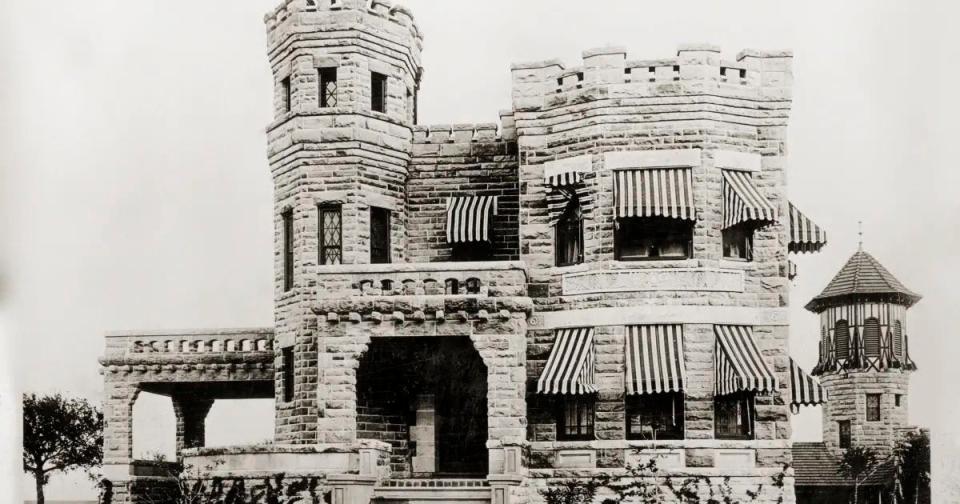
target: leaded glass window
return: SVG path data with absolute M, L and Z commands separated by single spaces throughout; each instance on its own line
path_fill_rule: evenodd
M 319 264 L 324 265 L 342 264 L 342 214 L 340 205 L 321 205 L 318 212 L 319 230 Z
M 338 87 L 337 80 L 337 67 L 319 68 L 319 85 L 320 93 L 319 100 L 321 108 L 332 107 L 337 107 L 337 91 Z

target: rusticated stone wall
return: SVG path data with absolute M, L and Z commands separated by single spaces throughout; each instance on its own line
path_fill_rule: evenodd
M 890 453 L 898 439 L 898 430 L 907 427 L 909 381 L 910 373 L 897 370 L 876 371 L 872 370 L 850 370 L 844 373 L 826 373 L 819 377 L 821 384 L 827 393 L 829 399 L 823 406 L 823 440 L 829 448 L 839 452 L 839 433 L 838 420 L 851 420 L 851 445 L 874 448 L 884 455 Z M 880 394 L 880 421 L 867 421 L 866 412 L 866 394 Z M 897 394 L 902 397 L 899 408 L 895 403 Z

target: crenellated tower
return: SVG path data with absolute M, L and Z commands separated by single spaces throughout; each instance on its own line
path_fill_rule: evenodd
M 804 307 L 820 316 L 820 359 L 812 374 L 820 375 L 820 381 L 829 398 L 823 408 L 823 441 L 835 452 L 851 446 L 870 447 L 887 454 L 894 445 L 898 430 L 907 426 L 907 408 L 909 376 L 916 368 L 909 354 L 906 318 L 906 311 L 921 298 L 908 289 L 871 255 L 860 248 L 848 261 L 822 292 Z
M 416 96 L 422 69 L 420 61 L 422 38 L 408 10 L 375 0 L 287 0 L 265 17 L 269 60 L 275 84 L 274 104 L 275 118 L 267 128 L 269 164 L 274 184 L 275 252 L 275 310 L 278 369 L 286 369 L 293 384 L 286 388 L 280 371 L 277 380 L 277 441 L 303 443 L 315 442 L 317 343 L 310 321 L 316 322 L 309 308 L 316 295 L 316 269 L 318 265 L 403 261 L 406 248 L 404 189 L 408 173 L 416 111 Z M 388 239 L 372 243 L 372 229 L 377 226 L 389 228 Z

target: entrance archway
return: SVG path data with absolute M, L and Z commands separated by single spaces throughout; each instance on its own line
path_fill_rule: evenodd
M 357 438 L 376 439 L 392 444 L 391 472 L 395 477 L 425 476 L 434 477 L 451 477 L 485 475 L 488 471 L 487 435 L 487 368 L 468 337 L 375 337 L 362 357 L 357 374 Z

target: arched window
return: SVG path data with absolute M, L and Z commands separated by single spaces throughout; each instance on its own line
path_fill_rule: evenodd
M 582 210 L 578 200 L 575 196 L 570 198 L 567 206 L 556 225 L 556 266 L 564 266 L 578 264 L 583 262 L 583 227 Z
M 899 359 L 903 359 L 903 332 L 902 325 L 901 321 L 897 320 L 894 324 L 893 339 L 893 347 L 894 355 Z
M 835 358 L 840 359 L 849 359 L 849 354 L 850 338 L 848 321 L 844 320 L 840 320 L 835 323 L 834 336 Z
M 866 357 L 879 357 L 880 353 L 881 330 L 879 322 L 877 318 L 872 317 L 865 319 L 863 333 L 864 353 Z

